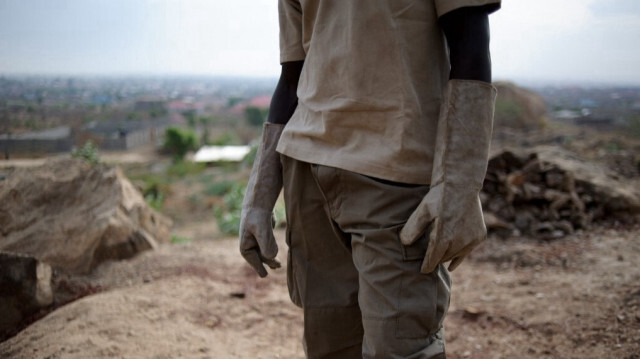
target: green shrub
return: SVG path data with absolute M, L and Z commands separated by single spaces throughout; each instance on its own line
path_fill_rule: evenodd
M 144 196 L 145 200 L 149 205 L 149 206 L 158 211 L 160 211 L 162 208 L 164 201 L 164 195 L 161 191 L 157 193 L 148 193 L 148 194 Z
M 274 212 L 275 224 L 275 228 L 282 228 L 286 226 L 286 209 L 283 201 L 278 201 L 275 205 Z
M 79 149 L 72 149 L 71 156 L 75 158 L 80 158 L 85 160 L 91 164 L 94 165 L 100 162 L 97 148 L 90 139 Z
M 233 132 L 225 132 L 218 136 L 218 137 L 209 143 L 212 145 L 221 146 L 225 146 L 234 144 L 239 142 L 237 134 Z
M 179 161 L 174 163 L 169 167 L 167 169 L 167 175 L 174 177 L 183 178 L 188 175 L 196 175 L 202 173 L 206 169 L 206 165 L 202 163 L 199 163 L 187 161 Z
M 513 100 L 497 98 L 495 104 L 495 116 L 496 123 L 512 125 L 519 125 L 521 121 L 524 114 L 524 108 Z
M 259 127 L 264 123 L 266 116 L 266 112 L 256 107 L 250 106 L 245 108 L 245 118 L 247 122 L 250 126 Z
M 228 193 L 233 187 L 236 183 L 232 181 L 221 181 L 223 182 L 219 182 L 213 183 L 206 187 L 205 192 L 207 195 L 214 196 L 222 196 Z
M 221 232 L 228 235 L 238 235 L 239 231 L 240 219 L 242 203 L 247 185 L 242 185 L 234 184 L 233 186 L 223 198 L 223 205 L 214 207 L 214 214 Z
M 167 189 L 167 185 L 162 183 L 157 177 L 153 176 L 146 176 L 142 181 L 144 182 L 144 186 L 142 189 L 142 194 L 147 204 L 157 211 L 161 211 L 165 198 L 165 194 L 164 194 Z
M 181 161 L 188 151 L 195 150 L 197 147 L 197 138 L 195 132 L 188 129 L 183 129 L 176 127 L 169 127 L 165 130 L 164 147 L 174 157 L 174 161 Z
M 191 241 L 191 239 L 186 237 L 181 237 L 176 235 L 172 235 L 171 238 L 171 243 L 178 244 L 183 244 L 190 243 Z
M 200 195 L 196 193 L 191 193 L 187 198 L 188 201 L 191 205 L 196 206 L 201 206 L 204 202 L 203 197 Z
M 258 149 L 258 145 L 252 145 L 250 149 L 250 152 L 243 158 L 242 163 L 250 167 L 252 166 L 256 158 Z

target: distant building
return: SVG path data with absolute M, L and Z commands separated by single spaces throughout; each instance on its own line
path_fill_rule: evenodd
M 21 100 L 7 100 L 5 104 L 6 109 L 11 113 L 19 113 L 25 111 L 28 107 L 26 102 Z
M 599 107 L 599 104 L 595 101 L 591 99 L 585 98 L 583 98 L 579 100 L 579 106 L 582 108 L 595 108 Z
M 254 107 L 260 109 L 269 109 L 272 96 L 268 95 L 261 95 L 256 97 L 249 99 L 251 100 L 241 102 L 233 106 L 229 111 L 231 113 L 237 115 L 243 115 L 246 108 L 250 107 Z
M 167 110 L 166 105 L 166 100 L 159 98 L 141 98 L 136 101 L 134 108 L 135 111 L 142 112 L 149 112 L 153 111 L 160 112 L 164 112 Z
M 591 116 L 585 116 L 575 120 L 575 124 L 578 125 L 591 127 L 596 129 L 605 130 L 611 130 L 615 129 L 616 125 L 616 121 L 611 118 Z
M 595 111 L 584 107 L 581 111 L 565 110 L 556 111 L 554 114 L 555 119 L 560 122 L 582 126 L 586 126 L 601 130 L 613 130 L 619 122 L 610 114 L 602 110 Z
M 271 95 L 263 95 L 252 98 L 251 101 L 250 99 L 248 106 L 255 107 L 263 109 L 268 109 L 270 106 L 271 101 L 272 97 Z
M 0 151 L 9 155 L 15 154 L 28 155 L 38 155 L 52 153 L 69 152 L 73 147 L 74 141 L 73 132 L 69 126 L 61 126 L 41 131 L 16 134 L 4 134 L 0 135 Z
M 153 121 L 121 121 L 99 122 L 93 122 L 83 127 L 82 131 L 84 136 L 88 139 L 92 139 L 100 149 L 107 150 L 126 150 L 148 144 L 159 144 L 164 134 L 165 129 L 170 125 L 170 121 L 166 120 L 155 120 Z
M 251 146 L 202 146 L 195 154 L 193 158 L 194 162 L 208 163 L 223 162 L 239 162 L 243 160 L 246 155 L 250 152 Z
M 578 111 L 568 110 L 560 110 L 553 113 L 556 120 L 567 123 L 571 123 L 582 116 L 582 113 Z
M 204 103 L 195 101 L 185 100 L 177 100 L 169 103 L 167 107 L 169 112 L 173 114 L 177 113 L 181 114 L 187 112 L 192 112 L 199 116 L 204 114 L 205 107 Z

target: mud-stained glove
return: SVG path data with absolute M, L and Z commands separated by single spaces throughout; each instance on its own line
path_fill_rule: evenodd
M 273 209 L 283 185 L 281 164 L 279 155 L 276 151 L 276 147 L 284 126 L 279 124 L 265 123 L 262 136 L 262 140 L 253 165 L 242 207 L 239 235 L 240 239 L 240 252 L 245 259 L 261 277 L 266 277 L 268 273 L 263 264 L 275 269 L 281 266 L 280 262 L 275 259 L 278 252 L 278 248 L 273 232 Z
M 429 273 L 435 270 L 439 264 L 450 261 L 449 270 L 454 270 L 469 252 L 486 238 L 487 232 L 483 217 L 479 194 L 482 187 L 487 168 L 489 148 L 492 132 L 494 105 L 497 90 L 490 84 L 478 81 L 464 80 L 449 80 L 443 96 L 438 124 L 431 187 L 428 193 L 410 217 L 400 233 L 401 240 L 404 245 L 410 245 L 425 233 L 428 227 L 432 226 L 429 234 L 427 251 L 421 267 L 421 273 Z

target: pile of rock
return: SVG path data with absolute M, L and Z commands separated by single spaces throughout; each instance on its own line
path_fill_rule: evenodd
M 557 147 L 539 147 L 525 153 L 520 153 L 513 151 L 504 151 L 492 157 L 490 161 L 481 197 L 488 229 L 502 235 L 527 235 L 546 238 L 557 238 L 571 233 L 575 230 L 587 228 L 592 222 L 610 219 L 629 219 L 640 212 L 640 194 L 637 189 L 621 181 L 601 167 L 587 162 L 573 154 Z
M 2 272 L 0 276 L 0 311 L 3 315 L 0 321 L 0 336 L 39 308 L 52 304 L 51 287 L 52 273 L 73 274 L 86 274 L 102 262 L 129 258 L 142 251 L 154 248 L 157 243 L 169 240 L 171 221 L 149 207 L 142 196 L 117 167 L 102 164 L 92 165 L 80 159 L 58 159 L 36 168 L 20 168 L 10 173 L 0 184 L 0 264 Z

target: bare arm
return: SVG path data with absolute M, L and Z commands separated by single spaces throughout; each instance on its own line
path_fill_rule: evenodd
M 491 11 L 491 7 L 464 7 L 443 15 L 439 20 L 439 24 L 445 35 L 450 52 L 450 62 L 451 66 L 450 79 L 477 80 L 491 83 L 491 62 L 489 44 L 490 37 L 488 15 Z
M 297 61 L 282 63 L 282 69 L 280 77 L 271 102 L 267 121 L 271 123 L 280 124 L 286 124 L 291 117 L 297 106 L 298 101 L 297 94 L 297 88 L 304 61 Z

